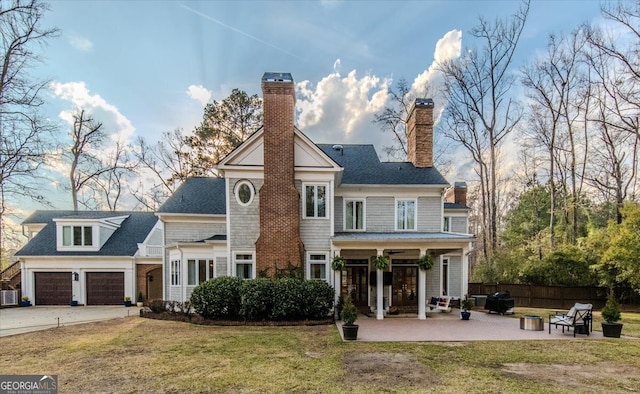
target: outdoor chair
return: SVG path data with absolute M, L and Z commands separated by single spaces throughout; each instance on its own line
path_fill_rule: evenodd
M 570 331 L 573 327 L 573 334 L 574 338 L 578 334 L 586 334 L 588 337 L 592 329 L 592 304 L 588 304 L 576 303 L 567 313 L 557 312 L 549 315 L 549 334 L 551 334 L 551 325 L 555 325 L 555 328 L 561 326 L 564 334 L 565 326 Z
M 451 297 L 442 296 L 444 297 L 432 297 L 430 301 L 427 305 L 428 311 L 426 312 L 435 312 L 433 311 L 442 312 L 451 312 L 451 308 L 450 304 L 451 300 Z

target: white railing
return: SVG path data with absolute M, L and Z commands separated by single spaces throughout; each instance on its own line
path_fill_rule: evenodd
M 139 247 L 140 255 L 144 257 L 161 257 L 163 254 L 164 249 L 163 246 L 159 245 L 151 245 L 139 244 Z

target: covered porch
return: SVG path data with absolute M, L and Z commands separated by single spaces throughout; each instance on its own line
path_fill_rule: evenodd
M 369 308 L 378 320 L 383 320 L 390 310 L 415 314 L 421 321 L 427 318 L 426 310 L 430 297 L 447 296 L 459 298 L 467 294 L 468 272 L 468 256 L 474 236 L 467 234 L 441 233 L 394 233 L 339 233 L 332 238 L 332 256 L 341 256 L 347 261 L 343 270 L 334 270 L 332 281 L 337 297 L 348 294 L 360 311 Z M 418 259 L 427 254 L 433 258 L 433 266 L 428 272 L 418 268 Z M 387 269 L 377 269 L 373 263 L 377 256 L 384 256 L 390 261 Z

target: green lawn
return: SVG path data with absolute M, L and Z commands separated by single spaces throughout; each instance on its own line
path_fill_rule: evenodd
M 580 339 L 524 341 L 492 341 L 461 343 L 343 343 L 335 325 L 308 327 L 215 327 L 134 317 L 105 322 L 65 327 L 0 339 L 3 374 L 58 374 L 60 393 L 99 392 L 215 392 L 230 393 L 299 392 L 308 393 L 435 392 L 439 393 L 482 392 L 492 393 L 535 392 L 627 392 L 640 390 L 640 339 Z M 636 330 L 640 320 L 637 314 L 624 314 L 626 335 L 628 323 Z

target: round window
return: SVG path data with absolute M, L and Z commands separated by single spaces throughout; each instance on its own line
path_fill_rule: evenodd
M 247 181 L 242 181 L 237 184 L 236 189 L 236 197 L 240 205 L 246 206 L 250 204 L 253 198 L 253 187 L 251 183 Z

